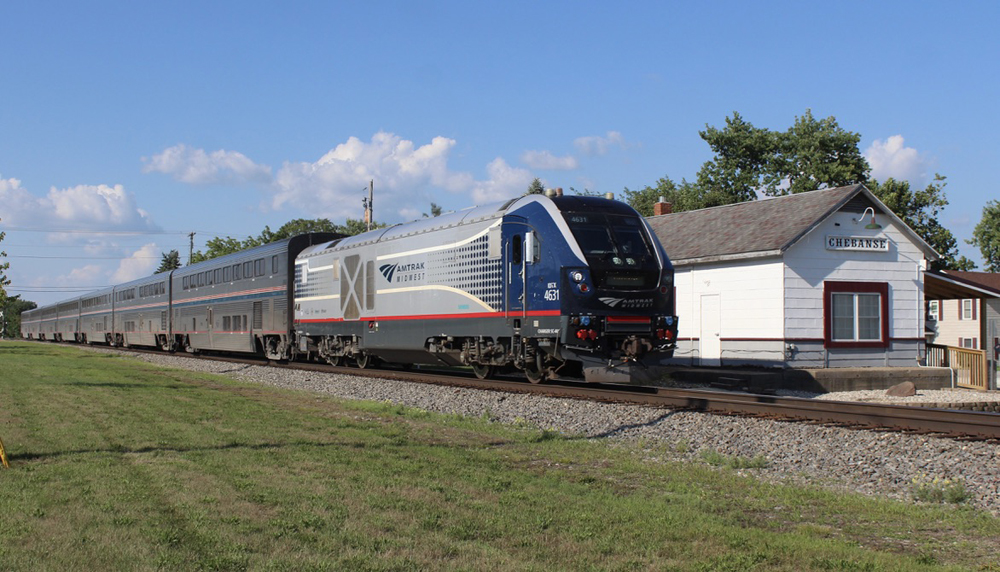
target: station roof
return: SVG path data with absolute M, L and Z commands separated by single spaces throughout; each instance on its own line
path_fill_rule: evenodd
M 646 218 L 676 266 L 692 264 L 781 255 L 829 216 L 841 210 L 861 213 L 870 206 L 880 217 L 888 217 L 921 248 L 931 261 L 940 258 L 934 250 L 864 186 L 857 184 L 735 204 L 650 217 Z

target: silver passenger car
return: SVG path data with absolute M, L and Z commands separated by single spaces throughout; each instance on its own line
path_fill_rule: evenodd
M 146 277 L 115 287 L 113 295 L 114 311 L 114 335 L 112 345 L 127 347 L 132 346 L 141 346 L 160 347 L 166 350 L 171 349 L 171 338 L 168 320 L 170 296 L 169 287 L 169 273 L 162 273 Z
M 296 255 L 307 246 L 340 238 L 337 234 L 312 232 L 181 268 L 171 274 L 172 335 L 177 348 L 192 352 L 207 350 L 232 352 L 263 353 L 270 359 L 286 359 L 290 356 L 291 310 L 292 292 L 290 279 Z

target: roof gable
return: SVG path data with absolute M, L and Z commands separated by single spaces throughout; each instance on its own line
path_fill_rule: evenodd
M 839 210 L 861 213 L 870 205 L 881 216 L 889 216 L 900 225 L 931 259 L 936 259 L 937 255 L 929 245 L 925 242 L 862 185 L 858 184 L 722 206 L 651 217 L 647 220 L 675 264 L 706 262 L 725 259 L 754 258 L 780 255 L 828 217 Z

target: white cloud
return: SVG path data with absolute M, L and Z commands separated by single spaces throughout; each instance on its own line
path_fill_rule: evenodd
M 916 149 L 905 146 L 903 135 L 893 135 L 884 140 L 875 140 L 864 153 L 865 157 L 872 169 L 871 175 L 875 180 L 882 181 L 891 178 L 908 181 L 913 185 L 920 185 L 928 179 L 928 171 L 931 164 L 930 160 L 920 154 Z
M 448 166 L 449 155 L 456 144 L 455 140 L 438 136 L 427 144 L 419 146 L 392 133 L 378 132 L 367 142 L 351 137 L 325 154 L 316 163 L 286 162 L 276 174 L 271 207 L 275 209 L 291 206 L 310 211 L 316 216 L 361 218 L 362 212 L 361 202 L 370 180 L 375 180 L 375 219 L 381 221 L 413 218 L 413 212 L 427 212 L 432 189 L 439 188 L 454 194 L 471 192 L 475 201 L 505 193 L 504 198 L 522 194 L 532 179 L 521 169 L 516 181 L 528 176 L 524 185 L 512 190 L 506 182 L 494 180 L 494 176 L 508 177 L 510 168 L 501 160 L 504 168 L 494 168 L 495 161 L 487 167 L 490 180 L 478 181 L 469 173 L 452 171 Z
M 626 150 L 629 146 L 620 132 L 614 131 L 608 131 L 605 137 L 597 136 L 588 136 L 580 137 L 574 140 L 574 146 L 582 153 L 589 156 L 605 155 L 611 146 L 616 146 Z
M 161 255 L 159 247 L 155 243 L 151 243 L 143 246 L 121 261 L 117 269 L 111 274 L 110 283 L 119 284 L 133 280 L 142 277 L 151 275 L 155 269 L 159 266 Z
M 17 179 L 0 179 L 0 219 L 12 226 L 28 226 L 36 228 L 114 230 L 156 230 L 148 214 L 137 206 L 134 195 L 125 191 L 123 185 L 83 185 L 62 189 L 51 188 L 47 196 L 38 198 L 22 187 Z
M 285 162 L 272 177 L 270 167 L 255 164 L 240 153 L 227 151 L 208 152 L 179 145 L 167 149 L 146 161 L 145 171 L 166 173 L 181 181 L 194 184 L 241 182 L 254 182 L 271 194 L 267 207 L 276 210 L 291 207 L 308 212 L 311 217 L 328 217 L 332 219 L 359 218 L 363 215 L 361 202 L 370 181 L 375 183 L 375 218 L 380 221 L 409 220 L 415 213 L 427 212 L 435 190 L 441 189 L 454 194 L 470 194 L 476 201 L 505 199 L 523 194 L 533 178 L 527 170 L 512 168 L 502 158 L 487 164 L 487 180 L 478 180 L 468 172 L 452 171 L 448 164 L 456 140 L 440 136 L 421 146 L 392 133 L 379 131 L 368 142 L 352 136 L 323 155 L 315 162 Z M 555 157 L 547 152 L 528 152 L 526 161 L 547 164 L 550 169 L 576 168 L 576 159 L 572 157 Z
M 254 184 L 268 184 L 272 178 L 270 166 L 257 164 L 241 153 L 232 151 L 220 150 L 209 153 L 201 149 L 191 149 L 181 143 L 165 150 L 151 158 L 143 157 L 143 173 L 157 172 L 167 174 L 184 183 L 212 185 L 216 184 L 231 185 Z
M 524 169 L 511 167 L 502 158 L 498 157 L 487 166 L 487 171 L 490 178 L 486 181 L 477 181 L 472 190 L 472 195 L 477 204 L 481 204 L 489 202 L 502 200 L 522 195 L 527 189 L 534 178 L 530 172 Z
M 533 169 L 544 170 L 574 170 L 579 166 L 576 158 L 570 155 L 562 157 L 557 157 L 548 151 L 525 151 L 521 156 L 521 161 Z

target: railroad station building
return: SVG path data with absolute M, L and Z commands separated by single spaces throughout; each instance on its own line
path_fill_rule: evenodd
M 836 368 L 919 368 L 926 356 L 924 279 L 930 262 L 939 258 L 935 251 L 863 185 L 855 185 L 673 214 L 668 203 L 657 203 L 655 215 L 647 219 L 675 266 L 676 309 L 680 326 L 678 350 L 670 364 L 701 366 L 760 366 L 769 368 L 822 370 Z

